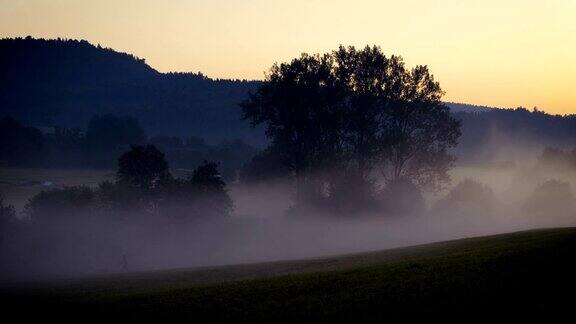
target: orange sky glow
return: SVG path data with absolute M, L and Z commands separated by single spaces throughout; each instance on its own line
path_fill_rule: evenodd
M 576 113 L 576 0 L 519 1 L 471 0 L 342 1 L 338 0 L 179 0 L 163 1 L 141 0 L 111 0 L 89 1 L 65 0 L 0 0 L 0 37 L 14 37 L 30 35 L 34 37 L 86 39 L 90 42 L 145 58 L 148 64 L 160 71 L 199 71 L 213 78 L 262 79 L 266 70 L 275 62 L 287 61 L 303 52 L 313 53 L 330 51 L 340 45 L 378 45 L 388 54 L 402 55 L 408 65 L 427 64 L 446 92 L 445 100 L 501 107 L 534 106 L 551 113 Z

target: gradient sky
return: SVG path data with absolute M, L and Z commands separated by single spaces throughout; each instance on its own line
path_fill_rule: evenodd
M 72 0 L 0 0 L 0 37 L 31 36 L 49 38 L 61 37 L 82 39 L 144 58 L 153 67 L 161 71 L 200 71 L 211 77 L 261 79 L 272 63 L 286 61 L 304 52 L 315 53 L 335 49 L 339 44 L 362 46 L 369 44 L 380 45 L 387 54 L 398 54 L 404 57 L 408 65 L 427 64 L 446 92 L 445 100 L 503 107 L 535 107 L 552 113 L 576 113 L 576 0 L 420 0 L 375 1 L 369 0 L 227 0 L 104 0 L 94 1 Z

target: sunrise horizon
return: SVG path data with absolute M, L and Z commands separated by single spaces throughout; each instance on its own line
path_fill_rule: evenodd
M 4 318 L 89 321 L 229 323 L 374 323 L 397 318 L 442 316 L 476 317 L 479 312 L 490 317 L 572 315 L 573 301 L 567 297 L 576 290 L 576 91 L 576 0 L 105 0 L 0 0 L 0 297 L 5 307 Z
M 575 42 L 576 28 L 572 18 L 576 1 L 560 0 L 541 3 L 534 1 L 510 1 L 502 4 L 495 1 L 472 2 L 465 5 L 452 0 L 428 2 L 410 1 L 405 3 L 365 1 L 351 7 L 342 1 L 302 1 L 270 3 L 265 1 L 238 1 L 231 3 L 223 1 L 177 1 L 169 8 L 156 1 L 124 1 L 120 3 L 105 1 L 88 4 L 65 0 L 47 3 L 43 1 L 6 1 L 0 13 L 0 38 L 22 37 L 84 39 L 91 43 L 144 58 L 149 65 L 160 72 L 200 72 L 212 78 L 262 80 L 272 63 L 289 61 L 303 53 L 325 53 L 334 50 L 340 45 L 361 47 L 379 45 L 386 55 L 402 55 L 408 67 L 427 65 L 446 93 L 444 100 L 494 107 L 534 107 L 552 114 L 572 114 L 576 112 L 576 94 L 572 89 L 576 79 L 576 64 L 571 58 L 576 50 Z

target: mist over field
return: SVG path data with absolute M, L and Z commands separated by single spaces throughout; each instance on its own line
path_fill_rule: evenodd
M 275 183 L 263 185 L 231 185 L 229 193 L 234 202 L 234 212 L 230 217 L 222 219 L 178 220 L 156 216 L 131 214 L 119 219 L 74 214 L 61 219 L 54 215 L 54 221 L 37 226 L 24 220 L 10 244 L 2 244 L 2 279 L 4 283 L 52 278 L 61 278 L 123 272 L 209 266 L 315 257 L 383 249 L 542 227 L 576 226 L 574 199 L 566 202 L 563 191 L 552 190 L 543 197 L 534 197 L 534 191 L 548 180 L 561 179 L 574 186 L 574 171 L 559 171 L 536 162 L 523 160 L 522 164 L 457 167 L 452 172 L 452 181 L 443 191 L 426 194 L 424 209 L 396 215 L 383 212 L 364 215 L 349 213 L 333 216 L 323 214 L 302 216 L 297 214 L 288 214 L 294 195 L 294 189 L 285 183 Z M 456 187 L 466 179 L 470 179 L 483 186 Z M 540 199 L 537 211 L 527 209 L 533 199 Z
M 0 41 L 14 60 L 24 54 L 38 65 L 37 57 L 67 51 L 71 57 L 100 57 L 102 61 L 79 61 L 57 56 L 53 60 L 66 67 L 60 76 L 49 68 L 43 78 L 58 75 L 54 94 L 42 107 L 36 94 L 24 101 L 22 84 L 14 83 L 10 91 L 0 93 L 8 104 L 0 112 L 0 187 L 1 193 L 0 281 L 4 283 L 151 270 L 198 267 L 318 257 L 398 247 L 535 228 L 576 225 L 576 207 L 572 189 L 576 184 L 576 151 L 571 150 L 576 139 L 576 119 L 523 108 L 501 109 L 442 102 L 443 91 L 426 66 L 407 67 L 400 56 L 386 56 L 378 46 L 359 48 L 341 46 L 328 54 L 303 55 L 289 62 L 273 65 L 265 81 L 212 80 L 200 74 L 160 74 L 137 58 L 82 42 L 25 38 Z M 99 81 L 86 77 L 82 69 L 93 71 Z M 83 95 L 75 92 L 78 83 L 87 91 Z M 116 70 L 121 67 L 126 72 L 119 81 Z M 104 84 L 118 92 L 102 93 Z M 42 93 L 45 84 L 39 81 L 36 90 Z M 63 97 L 69 105 L 59 106 Z M 10 67 L 11 76 L 20 72 Z
M 526 1 L 437 1 L 327 0 L 145 1 L 0 0 L 0 302 L 3 318 L 24 321 L 90 322 L 295 323 L 383 323 L 398 318 L 480 319 L 536 317 L 573 317 L 576 261 L 576 82 L 574 0 Z

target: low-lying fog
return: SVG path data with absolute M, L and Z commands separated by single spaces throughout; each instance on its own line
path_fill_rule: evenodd
M 281 185 L 241 186 L 232 184 L 228 190 L 235 203 L 234 214 L 226 219 L 211 221 L 170 221 L 135 216 L 119 220 L 78 217 L 64 222 L 54 222 L 41 227 L 21 229 L 17 236 L 2 240 L 2 281 L 25 280 L 52 277 L 63 277 L 131 271 L 219 265 L 312 257 L 391 248 L 459 238 L 507 232 L 540 227 L 568 226 L 576 224 L 576 215 L 573 198 L 562 182 L 546 182 L 554 179 L 574 184 L 574 171 L 537 166 L 533 160 L 522 163 L 499 163 L 454 168 L 450 186 L 441 192 L 426 195 L 426 210 L 407 215 L 375 215 L 371 217 L 340 216 L 336 217 L 287 217 L 286 212 L 290 206 L 293 193 L 289 187 Z M 462 184 L 465 179 L 474 180 Z

